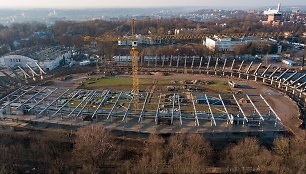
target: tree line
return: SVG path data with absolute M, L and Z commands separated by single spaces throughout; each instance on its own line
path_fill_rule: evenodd
M 75 46 L 80 47 L 83 45 L 82 40 L 84 35 L 97 36 L 114 36 L 131 35 L 131 21 L 129 20 L 116 21 L 94 20 L 90 20 L 88 21 L 57 21 L 51 26 L 46 26 L 46 24 L 34 22 L 30 23 L 17 23 L 7 26 L 0 25 L 0 43 L 9 45 L 13 48 L 14 41 L 25 39 L 30 39 L 29 44 L 25 46 L 56 44 L 62 44 L 68 46 Z M 180 33 L 236 33 L 265 32 L 292 31 L 298 36 L 302 36 L 304 29 L 304 25 L 299 23 L 275 27 L 267 25 L 262 25 L 260 21 L 264 20 L 264 16 L 257 14 L 248 13 L 244 15 L 240 15 L 218 20 L 213 20 L 196 22 L 194 21 L 180 18 L 162 19 L 145 19 L 136 21 L 136 33 L 145 35 L 152 34 L 157 35 L 170 34 L 174 34 L 174 29 L 182 29 Z M 48 32 L 52 34 L 53 39 L 45 40 L 41 40 L 31 37 L 34 32 Z
M 277 174 L 306 173 L 306 140 L 298 137 L 283 137 L 275 139 L 272 147 L 268 147 L 262 146 L 259 140 L 253 137 L 249 137 L 242 139 L 236 143 L 230 144 L 222 149 L 217 151 L 208 140 L 199 134 L 174 134 L 169 137 L 162 137 L 161 135 L 153 134 L 149 135 L 147 139 L 139 138 L 131 138 L 114 136 L 111 131 L 100 125 L 95 125 L 81 128 L 76 131 L 75 135 L 70 134 L 67 138 L 63 134 L 59 134 L 44 136 L 29 136 L 13 134 L 2 134 L 0 138 L 0 173 L 88 173 L 92 174 L 97 173 L 273 173 Z

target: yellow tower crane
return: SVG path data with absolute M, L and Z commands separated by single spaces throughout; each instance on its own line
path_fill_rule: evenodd
M 138 54 L 139 56 L 139 52 L 137 49 L 137 43 L 136 30 L 135 23 L 136 25 L 136 20 L 134 19 L 132 19 L 131 24 L 132 29 L 131 34 L 132 34 L 130 38 L 123 38 L 105 37 L 97 37 L 93 39 L 93 38 L 89 36 L 85 36 L 84 39 L 85 42 L 89 42 L 94 40 L 97 42 L 105 42 L 120 41 L 118 40 L 130 42 L 132 43 L 132 47 L 130 53 L 130 54 L 132 58 L 132 75 L 133 85 L 133 89 L 135 104 L 135 108 L 138 109 L 139 97 L 139 87 L 138 68 L 139 70 L 138 63 L 139 59 Z
M 135 95 L 136 102 L 138 102 L 139 98 L 138 99 L 139 91 L 139 86 L 138 69 L 138 59 L 139 51 L 137 49 L 137 40 L 133 40 L 135 41 L 132 41 L 132 48 L 130 52 L 130 54 L 132 58 L 132 68 L 133 86 L 133 91 Z M 136 38 L 135 31 L 135 19 L 132 19 L 132 37 Z

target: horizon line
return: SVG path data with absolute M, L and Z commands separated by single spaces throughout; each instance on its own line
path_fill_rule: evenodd
M 274 5 L 260 5 L 256 6 L 250 5 L 238 5 L 240 6 L 234 5 L 220 5 L 214 6 L 216 5 L 197 6 L 193 5 L 189 6 L 178 5 L 178 6 L 170 6 L 165 5 L 167 6 L 105 6 L 97 7 L 93 6 L 83 7 L 55 7 L 49 6 L 51 7 L 21 7 L 23 6 L 17 7 L 0 7 L 0 9 L 101 9 L 105 8 L 118 9 L 123 9 L 121 8 L 129 9 L 133 9 L 138 8 L 136 9 L 142 8 L 140 9 L 157 8 L 236 8 L 251 8 L 255 9 L 257 8 L 270 7 Z M 306 7 L 306 4 L 301 4 L 299 5 L 282 5 L 282 7 Z

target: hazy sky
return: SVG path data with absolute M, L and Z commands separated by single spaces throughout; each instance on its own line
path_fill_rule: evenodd
M 280 1 L 284 5 L 306 5 L 306 0 L 0 0 L 0 8 L 5 8 L 9 7 L 16 8 L 34 8 L 38 7 L 47 8 L 51 7 L 54 8 L 72 8 L 101 7 L 160 7 L 167 6 L 165 7 L 173 6 L 177 7 L 178 6 L 236 6 L 242 7 L 241 6 L 253 7 L 252 6 L 256 7 L 261 6 L 276 6 Z

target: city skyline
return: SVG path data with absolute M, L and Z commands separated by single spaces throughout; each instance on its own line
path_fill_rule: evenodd
M 179 0 L 173 1 L 175 0 L 170 0 L 165 2 L 162 0 L 158 0 L 147 2 L 136 0 L 125 1 L 119 0 L 108 1 L 102 0 L 103 1 L 95 0 L 88 0 L 85 2 L 80 0 L 76 0 L 72 3 L 59 0 L 29 0 L 25 1 L 15 0 L 9 0 L 11 1 L 0 2 L 0 7 L 3 8 L 101 8 L 105 7 L 109 8 L 136 7 L 182 7 L 186 6 L 219 7 L 232 7 L 236 6 L 241 7 L 254 7 L 269 6 L 273 7 L 280 3 L 285 6 L 306 5 L 305 0 L 290 0 L 292 1 L 282 0 L 269 1 L 261 0 L 247 0 L 249 1 L 241 0 L 217 0 L 213 1 L 205 0 Z

